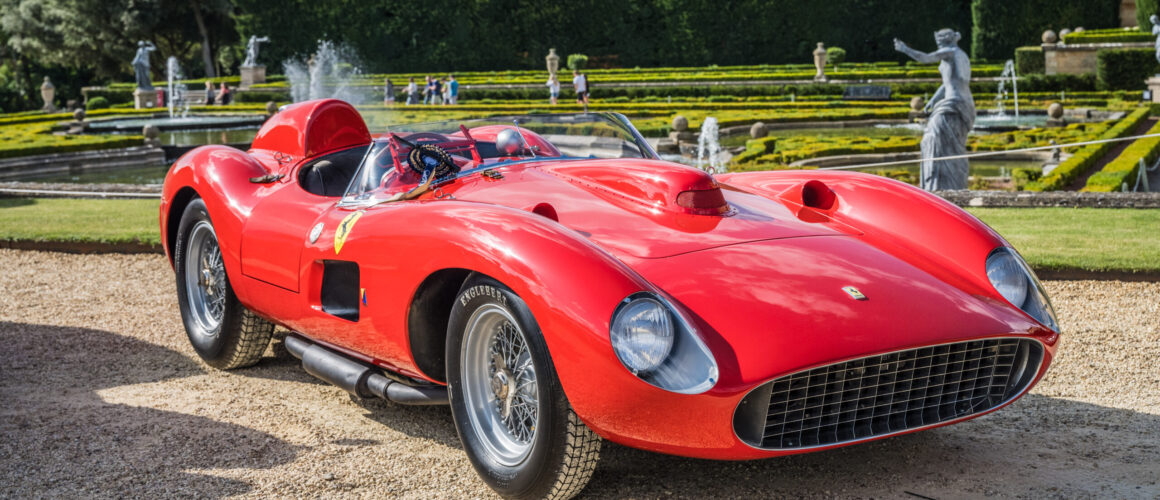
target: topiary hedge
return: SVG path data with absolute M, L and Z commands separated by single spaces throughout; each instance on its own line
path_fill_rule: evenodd
M 1015 59 L 1016 71 L 1018 75 L 1043 74 L 1045 71 L 1045 59 L 1041 46 L 1016 47 L 1015 54 Z
M 971 5 L 973 21 L 971 55 L 976 58 L 1005 59 L 1010 57 L 1015 48 L 1030 42 L 1038 42 L 1046 29 L 1060 30 L 1065 27 L 1106 28 L 1119 26 L 1119 0 L 1085 0 L 1077 1 L 1055 0 L 972 0 Z
M 1150 33 L 1142 31 L 1138 28 L 1118 28 L 1112 29 L 1088 30 L 1070 33 L 1063 37 L 1063 41 L 1067 44 L 1112 43 L 1123 43 L 1154 42 L 1155 36 Z
M 1150 76 L 1160 71 L 1160 65 L 1157 61 L 1153 49 L 1111 49 L 1097 51 L 1097 77 L 1098 85 L 1101 90 L 1114 89 L 1139 89 L 1145 87 L 1145 80 Z
M 1115 143 L 1103 143 L 1086 146 L 1077 151 L 1069 158 L 1061 163 L 1047 176 L 1026 185 L 1024 190 L 1033 191 L 1046 191 L 1063 189 L 1074 180 L 1085 173 L 1111 149 Z M 1141 108 L 1134 111 L 1098 138 L 1103 139 L 1112 139 L 1126 136 L 1132 133 L 1142 121 L 1149 116 L 1149 108 Z
M 1098 172 L 1089 177 L 1083 191 L 1111 192 L 1121 189 L 1124 183 L 1133 186 L 1138 173 L 1141 158 L 1147 166 L 1151 166 L 1160 155 L 1160 138 L 1138 139 L 1129 146 L 1115 159 L 1107 164 Z M 1156 122 L 1146 134 L 1155 134 L 1160 133 L 1160 122 Z

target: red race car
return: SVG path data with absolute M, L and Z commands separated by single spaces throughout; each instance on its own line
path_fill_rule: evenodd
M 386 134 L 371 134 L 357 110 L 342 101 L 320 100 L 286 106 L 261 127 L 248 153 L 222 146 L 203 146 L 178 159 L 166 178 L 160 212 L 162 240 L 174 267 L 180 308 L 189 339 L 206 364 L 224 369 L 253 365 L 264 353 L 276 324 L 290 330 L 284 344 L 309 373 L 362 398 L 378 397 L 404 404 L 449 404 L 466 453 L 484 481 L 504 496 L 565 498 L 580 492 L 596 467 L 602 439 L 656 452 L 714 459 L 753 459 L 827 449 L 962 421 L 996 410 L 1024 394 L 1046 372 L 1060 338 L 1055 316 L 1043 288 L 1019 254 L 992 229 L 948 202 L 911 186 L 871 174 L 818 171 L 773 171 L 716 175 L 662 160 L 624 117 L 616 114 L 537 115 L 394 127 Z

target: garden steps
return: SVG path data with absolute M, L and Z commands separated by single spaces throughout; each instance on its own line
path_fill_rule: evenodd
M 1121 155 L 1128 147 L 1137 141 L 1122 141 L 1114 144 L 1111 149 L 1090 168 L 1083 174 L 1077 177 L 1067 188 L 1070 191 L 1077 191 L 1085 187 L 1089 178 L 1096 173 L 1101 171 L 1107 164 L 1113 161 Z M 1141 121 L 1131 133 L 1131 135 L 1136 136 L 1146 134 L 1155 124 L 1159 119 L 1150 117 Z

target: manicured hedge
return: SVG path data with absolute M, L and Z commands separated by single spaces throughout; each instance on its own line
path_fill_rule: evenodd
M 1150 76 L 1160 72 L 1160 66 L 1152 49 L 1115 49 L 1111 50 L 1100 50 L 1097 54 L 1097 78 L 1099 87 L 1103 90 L 1110 89 L 1141 89 L 1145 87 L 1145 80 Z
M 1045 59 L 1041 46 L 1016 47 L 1015 54 L 1015 62 L 1017 75 L 1043 74 L 1045 71 Z
M 1105 165 L 1100 171 L 1089 177 L 1083 191 L 1091 191 L 1108 192 L 1120 190 L 1123 184 L 1127 183 L 1129 188 L 1133 187 L 1138 174 L 1140 160 L 1143 159 L 1146 166 L 1151 166 L 1160 155 L 1160 138 L 1138 139 L 1129 146 L 1114 160 Z M 1160 134 L 1160 122 L 1156 122 L 1146 134 Z
M 1083 147 L 1054 169 L 1051 174 L 1025 186 L 1025 190 L 1032 191 L 1046 191 L 1064 189 L 1074 180 L 1085 173 L 1113 147 L 1115 143 L 1103 143 Z M 1103 139 L 1111 139 L 1130 135 L 1142 121 L 1148 117 L 1150 108 L 1141 108 L 1134 111 L 1098 138 Z
M 1140 31 L 1138 28 L 1120 28 L 1118 29 L 1087 30 L 1080 32 L 1073 32 L 1063 37 L 1064 43 L 1069 44 L 1104 43 L 1122 43 L 1153 42 L 1156 37 L 1149 32 Z
M 11 125 L 0 127 L 0 158 L 8 158 L 34 155 L 129 147 L 143 145 L 143 135 L 114 135 L 110 134 L 76 135 L 56 135 L 52 133 L 53 122 Z

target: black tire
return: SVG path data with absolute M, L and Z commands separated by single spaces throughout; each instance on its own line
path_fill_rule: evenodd
M 506 498 L 535 498 L 566 499 L 575 496 L 586 486 L 598 463 L 601 438 L 583 424 L 572 409 L 559 383 L 552 361 L 538 325 L 524 302 L 508 288 L 493 279 L 476 274 L 463 285 L 453 307 L 449 323 L 446 352 L 447 379 L 452 412 L 458 433 L 467 454 L 477 472 L 490 487 Z M 483 440 L 489 439 L 475 427 L 469 414 L 472 398 L 465 390 L 470 390 L 463 365 L 469 364 L 464 350 L 470 342 L 465 342 L 474 316 L 483 309 L 495 311 L 502 309 L 518 322 L 518 331 L 526 343 L 534 369 L 536 393 L 537 419 L 526 456 L 517 464 L 504 464 Z M 484 410 L 500 412 L 489 405 Z
M 212 237 L 212 245 L 216 248 L 217 240 L 206 206 L 201 199 L 197 197 L 186 207 L 179 224 L 176 242 L 173 249 L 174 255 L 179 306 L 187 334 L 195 351 L 210 366 L 220 369 L 231 369 L 250 366 L 258 362 L 269 343 L 274 329 L 273 324 L 258 316 L 241 305 L 233 291 L 223 267 L 216 273 L 210 272 L 222 286 L 216 286 L 216 307 L 220 307 L 220 313 L 210 313 L 205 309 L 197 309 L 196 290 L 191 290 L 187 267 L 196 264 L 190 261 L 192 255 L 199 254 L 203 249 L 193 248 L 191 243 L 207 242 L 206 238 Z M 210 288 L 195 280 L 193 288 Z M 207 321 L 206 317 L 219 318 L 217 321 Z M 191 242 L 191 237 L 195 237 L 199 241 Z M 220 263 L 220 248 L 217 262 Z M 199 234 L 194 236 L 195 228 Z

